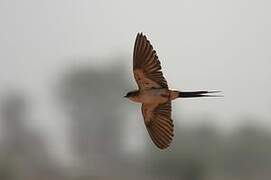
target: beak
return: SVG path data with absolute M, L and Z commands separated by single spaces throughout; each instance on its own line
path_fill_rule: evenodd
M 123 97 L 123 98 L 127 98 L 127 95 L 126 95 L 124 96 Z

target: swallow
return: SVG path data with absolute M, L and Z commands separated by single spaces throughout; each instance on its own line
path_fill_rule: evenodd
M 217 93 L 221 91 L 193 91 L 187 92 L 175 90 L 170 89 L 164 76 L 161 70 L 161 64 L 159 60 L 156 52 L 148 39 L 142 33 L 138 33 L 135 41 L 133 55 L 133 71 L 134 77 L 138 86 L 138 90 L 130 91 L 123 97 L 128 98 L 132 101 L 142 104 L 141 109 L 143 116 L 145 125 L 152 141 L 160 149 L 165 149 L 170 146 L 173 139 L 174 133 L 174 125 L 171 116 L 172 107 L 171 104 L 172 101 L 178 98 L 212 97 L 217 97 L 217 95 L 213 95 L 210 93 Z

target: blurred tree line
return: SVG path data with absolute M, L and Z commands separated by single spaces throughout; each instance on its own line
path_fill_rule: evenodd
M 69 117 L 68 135 L 75 161 L 70 165 L 71 169 L 64 171 L 54 161 L 48 150 L 50 145 L 38 134 L 36 130 L 27 126 L 25 122 L 29 115 L 29 103 L 24 94 L 16 93 L 6 95 L 1 101 L 1 133 L 2 139 L 0 149 L 0 180 L 43 179 L 169 179 L 199 180 L 246 179 L 271 179 L 271 130 L 252 124 L 245 124 L 238 129 L 225 135 L 209 124 L 193 127 L 175 127 L 175 137 L 171 148 L 164 151 L 159 150 L 148 140 L 145 149 L 138 154 L 128 153 L 124 151 L 127 124 L 130 118 L 134 118 L 134 114 L 139 112 L 131 112 L 126 106 L 122 97 L 129 86 L 124 65 L 116 65 L 107 69 L 95 68 L 89 66 L 77 67 L 64 74 L 60 80 L 57 93 L 59 98 L 61 107 Z M 130 133 L 133 133 L 133 129 L 129 129 Z M 257 118 L 252 121 L 257 123 Z

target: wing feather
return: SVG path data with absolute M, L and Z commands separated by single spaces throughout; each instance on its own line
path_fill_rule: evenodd
M 174 135 L 173 130 L 174 132 L 174 127 L 173 122 L 171 118 L 171 102 L 169 101 L 163 104 L 143 104 L 142 107 L 142 111 L 144 119 L 145 124 L 147 128 L 149 134 L 151 138 L 154 143 L 158 148 L 163 149 L 167 148 L 171 143 Z
M 163 75 L 161 71 L 161 64 L 156 53 L 146 36 L 141 33 L 138 33 L 136 39 L 134 47 L 133 62 L 133 70 L 135 79 L 139 87 L 139 89 L 162 88 L 168 88 L 167 82 Z

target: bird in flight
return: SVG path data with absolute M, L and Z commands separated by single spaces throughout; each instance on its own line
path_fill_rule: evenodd
M 135 42 L 134 46 L 133 59 L 133 73 L 139 89 L 127 93 L 125 97 L 135 102 L 142 103 L 142 107 L 141 108 L 145 124 L 148 132 L 153 142 L 158 148 L 163 149 L 169 147 L 172 141 L 174 134 L 174 126 L 173 122 L 171 118 L 171 101 L 180 98 L 207 97 L 214 97 L 217 95 L 212 95 L 209 93 L 216 93 L 220 91 L 198 91 L 186 92 L 175 90 L 169 89 L 167 82 L 162 73 L 161 69 L 161 65 L 156 52 L 153 48 L 149 40 L 142 33 L 138 33 Z

